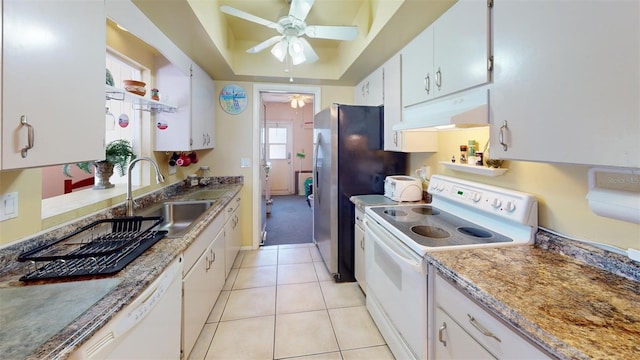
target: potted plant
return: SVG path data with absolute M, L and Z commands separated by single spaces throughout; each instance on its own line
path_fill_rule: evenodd
M 108 181 L 112 174 L 113 176 L 114 166 L 122 177 L 125 173 L 125 170 L 130 161 L 134 160 L 136 157 L 131 144 L 128 140 L 119 139 L 111 142 L 105 147 L 105 159 L 98 161 L 80 162 L 76 164 L 79 168 L 87 173 L 91 173 L 91 167 L 96 166 L 94 189 L 105 189 L 115 186 Z M 66 176 L 71 177 L 70 170 L 71 163 L 63 166 L 63 171 Z

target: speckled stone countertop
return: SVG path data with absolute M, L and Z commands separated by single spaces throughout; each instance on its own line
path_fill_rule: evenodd
M 455 284 L 459 289 L 484 306 L 496 316 L 520 331 L 522 335 L 557 357 L 563 359 L 640 359 L 640 265 L 625 257 L 578 242 L 561 238 L 540 229 L 534 246 L 520 246 L 497 248 L 490 248 L 428 253 L 427 260 L 435 267 L 436 271 Z
M 5 353 L 0 351 L 0 358 L 23 359 L 65 359 L 84 342 L 88 339 L 127 305 L 161 274 L 168 265 L 188 247 L 203 230 L 241 190 L 243 177 L 215 177 L 211 186 L 203 187 L 187 188 L 182 181 L 136 199 L 137 207 L 143 208 L 160 201 L 178 199 L 195 191 L 206 189 L 223 189 L 228 190 L 183 237 L 163 238 L 122 270 L 109 278 L 119 282 L 114 286 L 112 282 L 105 284 L 114 288 L 58 332 L 37 346 L 30 344 L 32 332 L 37 331 L 41 324 L 23 324 L 18 328 L 2 333 L 2 341 L 9 350 Z M 87 281 L 92 283 L 96 281 L 91 279 L 83 281 L 39 281 L 26 284 L 17 279 L 25 273 L 24 264 L 15 260 L 21 252 L 67 233 L 96 220 L 124 214 L 124 204 L 89 216 L 77 221 L 38 235 L 30 239 L 0 249 L 0 290 L 15 290 L 18 286 L 23 289 L 32 288 L 34 297 L 38 295 L 40 290 L 48 287 L 34 285 L 51 284 L 63 284 L 68 287 L 74 284 L 80 286 Z M 54 316 L 65 311 L 65 308 L 53 310 L 42 316 Z M 26 319 L 28 313 L 38 313 L 39 309 L 24 309 Z M 68 307 L 70 302 L 62 303 Z M 9 346 L 5 342 L 13 342 Z

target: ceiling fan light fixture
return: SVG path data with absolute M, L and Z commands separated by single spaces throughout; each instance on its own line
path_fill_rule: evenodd
M 290 103 L 290 104 L 293 109 L 305 107 L 305 102 L 298 96 L 297 95 L 293 97 Z
M 271 53 L 281 62 L 283 62 L 287 54 L 288 46 L 288 42 L 284 39 L 282 39 L 282 40 L 275 44 L 273 48 L 271 49 Z
M 288 37 L 287 39 L 289 44 L 288 48 L 292 61 L 293 65 L 298 65 L 305 62 L 306 58 L 304 51 L 304 46 L 298 37 Z

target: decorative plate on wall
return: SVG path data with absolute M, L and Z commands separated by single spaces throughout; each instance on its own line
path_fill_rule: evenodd
M 244 89 L 237 85 L 230 84 L 225 86 L 221 91 L 219 96 L 219 100 L 220 104 L 224 111 L 228 113 L 233 115 L 241 113 L 246 108 L 247 104 L 247 95 Z

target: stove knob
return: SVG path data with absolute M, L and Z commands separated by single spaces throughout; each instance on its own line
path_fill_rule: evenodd
M 478 202 L 481 200 L 481 195 L 478 193 L 474 193 L 472 196 L 472 200 L 477 203 Z
M 512 212 L 515 211 L 516 207 L 514 202 L 510 201 L 508 201 L 505 207 L 505 208 L 508 212 Z
M 494 198 L 491 203 L 491 206 L 497 209 L 498 208 L 500 207 L 502 203 L 501 202 L 498 198 Z

